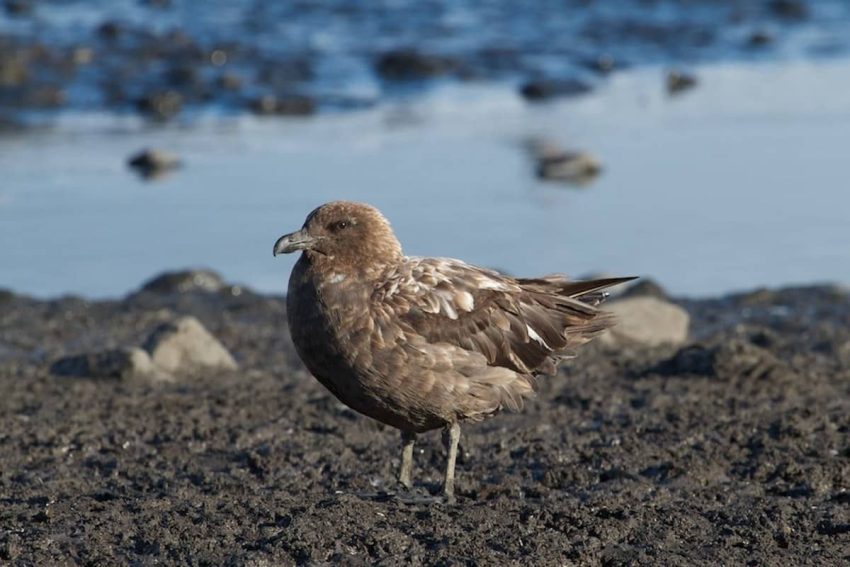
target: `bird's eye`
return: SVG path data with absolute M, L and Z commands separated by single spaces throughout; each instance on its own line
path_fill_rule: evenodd
M 350 223 L 347 221 L 338 221 L 334 223 L 333 222 L 332 229 L 336 231 L 344 229 L 350 226 Z

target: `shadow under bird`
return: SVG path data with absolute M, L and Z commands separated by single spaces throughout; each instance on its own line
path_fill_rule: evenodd
M 281 237 L 274 245 L 273 254 L 303 252 L 290 275 L 287 298 L 288 321 L 296 350 L 311 373 L 344 404 L 361 413 L 400 430 L 403 444 L 399 483 L 410 489 L 414 440 L 417 434 L 443 427 L 448 448 L 443 492 L 448 501 L 454 501 L 454 473 L 461 423 L 480 421 L 504 409 L 517 411 L 534 392 L 536 375 L 556 373 L 558 361 L 574 356 L 573 348 L 585 343 L 614 323 L 612 316 L 595 308 L 606 296 L 604 289 L 635 278 L 613 278 L 574 282 L 561 276 L 514 278 L 449 258 L 406 257 L 388 222 L 376 208 L 360 203 L 340 201 L 326 203 L 310 213 L 301 229 Z

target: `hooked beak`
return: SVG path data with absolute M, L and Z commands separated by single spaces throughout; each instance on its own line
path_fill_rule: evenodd
M 303 229 L 280 237 L 275 243 L 273 249 L 273 255 L 286 254 L 301 250 L 309 250 L 316 243 L 317 239 L 309 235 Z

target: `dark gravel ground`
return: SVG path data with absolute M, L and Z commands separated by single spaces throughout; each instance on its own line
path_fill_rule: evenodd
M 289 341 L 282 298 L 240 293 L 141 293 L 121 301 L 91 302 L 70 298 L 42 302 L 2 292 L 0 302 L 0 563 L 18 565 L 202 565 L 377 564 L 494 565 L 498 564 L 847 565 L 850 554 L 850 296 L 830 286 L 751 293 L 714 300 L 681 302 L 692 314 L 693 343 L 681 349 L 592 346 L 553 379 L 543 382 L 539 399 L 520 414 L 502 416 L 464 430 L 457 505 L 406 503 L 390 495 L 400 454 L 396 432 L 356 415 L 338 403 L 304 371 Z M 238 373 L 189 376 L 175 384 L 51 377 L 49 364 L 65 354 L 141 342 L 153 326 L 178 314 L 193 313 L 230 348 L 243 367 Z M 420 491 L 438 492 L 444 459 L 438 434 L 423 437 L 416 455 L 416 481 Z

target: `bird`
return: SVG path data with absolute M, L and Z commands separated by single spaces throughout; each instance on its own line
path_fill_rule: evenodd
M 412 489 L 413 449 L 417 434 L 442 428 L 447 454 L 441 497 L 454 503 L 455 468 L 462 423 L 482 421 L 504 410 L 519 411 L 526 399 L 533 397 L 539 375 L 555 375 L 559 361 L 575 356 L 575 349 L 615 323 L 612 315 L 597 308 L 607 296 L 607 288 L 636 278 L 624 277 L 575 281 L 559 275 L 520 279 L 454 259 L 406 256 L 386 217 L 372 205 L 348 201 L 332 201 L 311 211 L 300 229 L 280 237 L 273 246 L 273 255 L 301 252 L 290 274 L 286 299 L 288 325 L 297 354 L 313 376 L 347 407 L 400 431 L 402 452 L 398 481 L 405 489 Z

